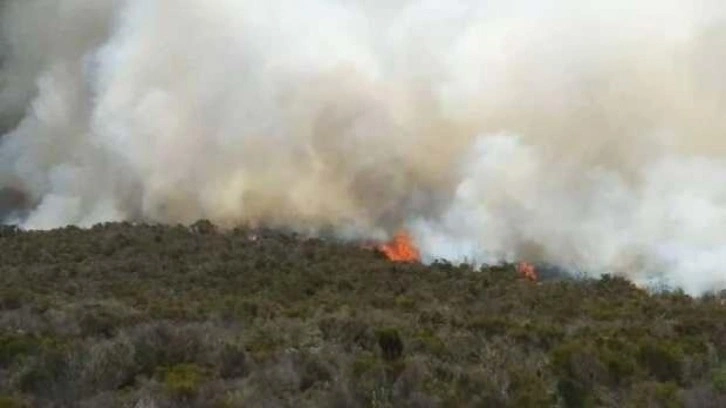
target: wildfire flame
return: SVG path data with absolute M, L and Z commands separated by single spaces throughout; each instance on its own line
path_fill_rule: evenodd
M 414 242 L 412 237 L 406 232 L 400 232 L 390 242 L 378 246 L 377 249 L 383 253 L 388 259 L 394 262 L 419 262 L 421 259 L 420 252 Z
M 386 256 L 391 262 L 408 262 L 406 263 L 421 262 L 421 257 L 420 252 L 411 235 L 404 230 L 395 235 L 393 239 L 387 243 L 375 246 L 375 248 Z M 540 279 L 535 265 L 527 262 L 519 262 L 516 267 L 517 272 L 525 279 L 536 283 Z M 370 248 L 373 246 L 365 245 L 364 248 Z
M 536 269 L 534 265 L 530 263 L 526 262 L 520 262 L 517 266 L 517 272 L 524 278 L 530 281 L 534 282 L 538 281 L 538 274 Z

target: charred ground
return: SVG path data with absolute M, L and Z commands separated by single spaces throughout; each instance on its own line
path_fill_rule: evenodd
M 110 224 L 87 230 L 72 228 L 46 232 L 22 232 L 6 227 L 0 233 L 0 407 L 41 406 L 139 406 L 300 407 L 569 406 L 657 406 L 726 407 L 726 296 L 708 296 L 696 300 L 679 293 L 648 294 L 619 278 L 606 277 L 599 280 L 550 280 L 538 284 L 519 278 L 514 266 L 481 269 L 440 263 L 430 266 L 391 263 L 377 253 L 351 245 L 267 231 L 237 230 L 221 233 L 205 222 L 191 228 Z

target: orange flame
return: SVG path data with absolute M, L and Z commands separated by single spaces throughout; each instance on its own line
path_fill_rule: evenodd
M 526 262 L 520 262 L 517 266 L 517 272 L 524 278 L 530 281 L 534 282 L 538 281 L 538 274 L 536 269 L 534 265 L 530 263 Z
M 385 254 L 388 259 L 394 262 L 419 262 L 421 258 L 419 249 L 416 246 L 411 236 L 405 232 L 400 232 L 395 236 L 393 240 L 388 243 L 377 246 L 378 250 Z

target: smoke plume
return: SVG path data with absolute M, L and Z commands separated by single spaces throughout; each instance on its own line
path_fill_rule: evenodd
M 332 230 L 342 238 L 380 239 L 407 228 L 417 241 L 425 257 L 493 263 L 520 259 L 550 263 L 591 274 L 622 273 L 643 284 L 657 278 L 692 293 L 726 288 L 726 61 L 726 5 L 720 0 L 485 1 L 467 0 L 5 0 L 0 23 L 0 210 L 5 222 L 36 229 L 119 220 L 184 223 L 204 218 L 225 226 L 244 224 L 284 227 L 313 233 Z

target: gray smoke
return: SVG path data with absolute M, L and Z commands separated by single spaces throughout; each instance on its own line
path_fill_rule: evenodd
M 0 142 L 0 196 L 6 223 L 17 223 L 27 229 L 118 220 L 188 223 L 203 217 L 221 225 L 249 224 L 284 227 L 313 232 L 333 228 L 341 237 L 382 238 L 403 227 L 411 231 L 427 257 L 492 263 L 522 259 L 546 262 L 594 274 L 622 273 L 644 284 L 655 277 L 694 293 L 726 286 L 726 114 L 726 4 L 709 0 L 607 1 L 339 0 L 6 0 L 1 13 L 0 129 L 7 129 Z

